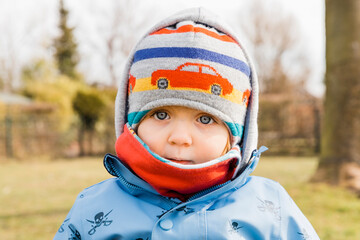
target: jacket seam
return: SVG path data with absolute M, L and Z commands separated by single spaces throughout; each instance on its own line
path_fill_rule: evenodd
M 280 213 L 279 229 L 278 235 L 278 239 L 281 240 L 282 227 L 283 219 L 284 215 L 283 217 L 283 204 L 282 204 L 280 195 L 279 188 L 277 190 L 277 194 L 278 200 L 280 207 L 279 209 Z M 279 183 L 276 184 L 280 185 Z
M 83 206 L 86 204 L 81 204 L 81 203 L 83 200 L 84 199 L 80 197 L 83 196 L 84 196 L 85 191 L 82 191 L 79 196 L 80 198 L 80 212 L 79 210 L 80 216 L 80 226 L 79 226 L 81 230 L 81 234 L 82 233 L 85 235 L 86 233 L 86 231 L 84 231 L 83 220 L 84 219 L 83 214 L 83 208 L 84 210 Z M 85 236 L 81 236 L 84 237 L 85 237 Z

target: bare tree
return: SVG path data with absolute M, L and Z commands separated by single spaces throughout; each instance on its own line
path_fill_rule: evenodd
M 360 82 L 360 5 L 358 1 L 354 0 L 344 1 L 330 0 L 326 0 L 326 75 L 325 79 L 326 85 L 325 108 L 325 112 L 321 142 L 321 156 L 319 166 L 313 180 L 321 181 L 344 186 L 355 190 L 360 194 Z
M 109 34 L 105 37 L 106 47 L 106 56 L 107 64 L 109 72 L 111 79 L 111 85 L 116 87 L 117 79 L 115 68 L 116 61 L 117 55 L 117 51 L 122 54 L 127 56 L 129 54 L 132 45 L 134 41 L 134 36 L 131 32 L 136 29 L 133 19 L 135 15 L 135 1 L 125 0 L 122 5 L 121 2 L 113 0 L 114 8 L 113 7 L 114 14 L 112 17 L 110 25 L 110 30 Z
M 141 5 L 139 0 L 112 0 L 103 5 L 102 1 L 100 6 L 96 6 L 97 2 L 93 2 L 93 4 L 89 6 L 89 12 L 88 17 L 96 20 L 92 25 L 92 29 L 89 29 L 89 22 L 87 21 L 85 26 L 81 29 L 87 29 L 88 33 L 82 34 L 88 36 L 83 43 L 88 46 L 82 52 L 83 55 L 87 55 L 92 58 L 102 58 L 101 64 L 110 79 L 110 85 L 116 86 L 117 80 L 123 69 L 121 67 L 130 51 L 137 37 L 142 31 L 143 26 L 146 26 L 146 16 L 137 14 Z M 91 64 L 86 67 L 91 68 L 92 63 L 88 61 L 87 64 Z M 89 54 L 95 52 L 98 54 Z
M 241 9 L 240 15 L 241 29 L 246 39 L 258 70 L 261 90 L 265 93 L 272 93 L 289 92 L 289 90 L 296 88 L 302 88 L 311 73 L 306 56 L 306 48 L 302 44 L 299 37 L 299 27 L 295 18 L 290 14 L 282 10 L 281 5 L 274 1 L 257 0 L 253 0 L 250 4 Z
M 10 26 L 5 25 L 3 21 L 0 28 L 2 33 L 0 40 L 0 44 L 2 48 L 0 55 L 0 78 L 3 82 L 1 84 L 4 92 L 12 92 L 17 74 L 19 70 L 19 58 L 20 53 L 17 49 L 18 42 L 14 39 L 15 33 L 15 29 L 11 29 Z
M 285 11 L 277 0 L 251 0 L 239 10 L 240 31 L 253 58 L 258 72 L 261 92 L 260 97 L 260 115 L 259 128 L 261 133 L 259 137 L 259 143 L 266 145 L 271 149 L 270 154 L 299 154 L 314 153 L 319 139 L 318 135 L 319 117 L 318 100 L 305 90 L 305 85 L 312 72 L 307 46 L 302 40 L 301 29 L 294 15 Z
M 26 4 L 34 4 L 32 3 L 24 3 L 25 7 L 21 4 L 22 8 L 15 1 L 0 1 L 0 74 L 0 89 L 10 92 L 22 85 L 21 72 L 23 67 L 35 58 L 46 55 L 47 47 L 46 41 L 50 40 L 48 26 L 44 24 L 51 14 L 45 6 L 41 5 L 35 9 L 40 13 L 34 12 L 24 12 L 20 9 L 26 8 Z M 22 14 L 25 21 L 18 17 L 19 13 Z

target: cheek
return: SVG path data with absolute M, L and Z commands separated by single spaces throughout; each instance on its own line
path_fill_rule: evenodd
M 148 145 L 150 149 L 154 152 L 158 154 L 160 154 L 159 149 L 161 149 L 162 144 L 161 143 L 161 134 L 159 130 L 156 125 L 154 125 L 151 121 L 144 120 L 138 127 L 137 134 L 140 139 L 147 145 Z
M 206 134 L 207 135 L 203 137 L 203 143 L 201 149 L 202 154 L 209 160 L 214 159 L 221 156 L 223 153 L 228 141 L 229 135 L 227 130 L 224 126 L 224 129 L 220 128 L 221 129 L 216 129 L 216 131 L 211 131 Z
M 212 138 L 210 138 L 207 145 L 209 146 L 208 149 L 209 153 L 210 153 L 216 157 L 217 157 L 221 156 L 226 146 L 227 142 L 227 136 L 217 136 Z

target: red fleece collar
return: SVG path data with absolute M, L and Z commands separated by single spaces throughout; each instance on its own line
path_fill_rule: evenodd
M 210 187 L 224 183 L 231 179 L 238 163 L 238 159 L 232 158 L 206 167 L 195 169 L 183 169 L 173 166 L 161 161 L 153 156 L 136 138 L 132 132 L 124 125 L 124 131 L 117 140 L 115 146 L 117 155 L 125 165 L 126 165 L 138 176 L 148 183 L 158 192 L 163 196 L 180 198 L 178 199 L 185 201 L 194 194 Z

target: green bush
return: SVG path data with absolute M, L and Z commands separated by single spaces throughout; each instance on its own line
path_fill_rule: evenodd
M 46 116 L 54 124 L 46 131 L 55 133 L 57 151 L 64 153 L 71 147 L 71 153 L 65 153 L 66 156 L 76 156 L 80 144 L 88 138 L 91 143 L 93 140 L 95 146 L 94 153 L 100 154 L 113 150 L 114 140 L 114 104 L 117 91 L 113 88 L 100 88 L 88 86 L 82 81 L 75 80 L 66 76 L 58 74 L 53 64 L 43 60 L 39 60 L 23 69 L 22 77 L 24 82 L 24 87 L 21 93 L 35 101 L 33 102 L 51 104 L 53 111 Z M 25 117 L 26 113 L 21 113 Z M 30 141 L 36 141 L 34 138 Z
M 76 94 L 73 100 L 73 108 L 78 115 L 80 119 L 82 124 L 85 128 L 85 129 L 90 130 L 94 129 L 96 122 L 98 121 L 105 106 L 105 103 L 100 94 L 100 92 L 95 89 L 85 90 L 81 88 Z

